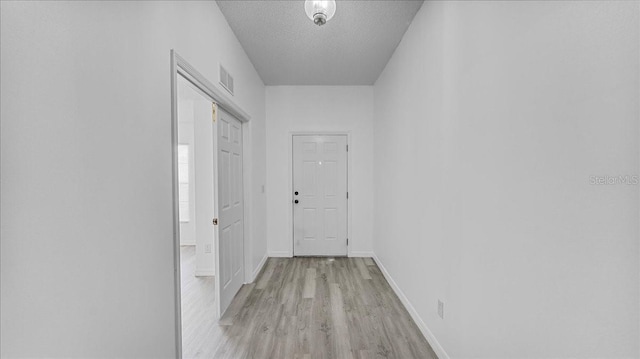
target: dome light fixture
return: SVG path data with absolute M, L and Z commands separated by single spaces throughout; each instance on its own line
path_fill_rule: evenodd
M 333 17 L 336 11 L 336 0 L 305 0 L 305 11 L 307 15 L 316 25 L 321 26 L 323 25 Z

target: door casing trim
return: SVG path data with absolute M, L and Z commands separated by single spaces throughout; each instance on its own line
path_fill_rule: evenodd
M 245 283 L 251 276 L 252 270 L 247 271 L 247 267 L 251 262 L 251 247 L 247 245 L 251 240 L 251 231 L 248 227 L 250 222 L 250 181 L 247 177 L 247 169 L 250 169 L 251 158 L 246 159 L 245 154 L 250 153 L 250 146 L 251 140 L 248 128 L 251 117 L 230 99 L 218 88 L 173 49 L 170 49 L 171 120 L 172 185 L 173 245 L 175 321 L 175 338 L 176 358 L 182 359 L 182 337 L 180 259 L 179 199 L 178 194 L 178 89 L 178 76 L 181 76 L 196 87 L 214 103 L 242 122 L 243 142 L 243 202 L 244 207 L 243 214 L 244 229 L 243 234 L 243 269 Z M 216 269 L 215 282 L 215 301 L 217 305 L 217 320 L 220 316 L 220 297 L 218 299 L 220 251 L 216 248 L 214 265 Z M 217 172 L 216 165 L 214 162 L 214 181 L 217 181 Z M 217 229 L 214 241 L 214 247 L 217 247 L 218 239 Z M 217 184 L 214 184 L 214 192 L 217 196 Z M 214 134 L 218 127 L 214 125 Z M 217 156 L 217 147 L 214 156 Z

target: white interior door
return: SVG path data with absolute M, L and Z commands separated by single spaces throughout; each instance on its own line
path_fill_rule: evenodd
M 294 255 L 301 256 L 338 256 L 347 255 L 347 135 L 293 135 L 293 199 Z
M 244 277 L 244 266 L 243 223 L 244 219 L 243 206 L 242 144 L 242 127 L 240 121 L 223 110 L 219 109 L 217 125 L 217 173 L 218 191 L 217 196 L 218 202 L 218 241 L 217 245 L 218 261 L 218 287 L 220 303 L 220 315 L 222 315 L 242 285 Z

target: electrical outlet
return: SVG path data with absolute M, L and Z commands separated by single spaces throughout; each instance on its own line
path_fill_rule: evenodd
M 212 252 L 212 248 L 211 244 L 206 244 L 205 247 L 205 253 L 210 253 Z
M 438 316 L 442 319 L 444 319 L 444 303 L 440 300 L 438 300 Z

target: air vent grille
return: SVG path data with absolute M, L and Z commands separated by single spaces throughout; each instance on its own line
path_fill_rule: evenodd
M 225 68 L 221 65 L 220 66 L 220 83 L 232 96 L 234 93 L 234 80 L 233 78 Z

